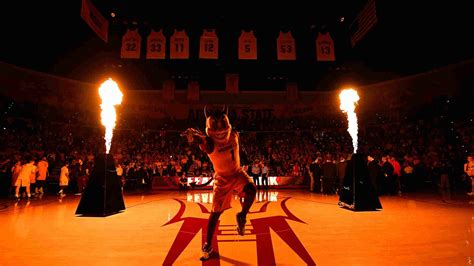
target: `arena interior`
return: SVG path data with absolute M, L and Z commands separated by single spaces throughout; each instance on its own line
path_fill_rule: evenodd
M 18 1 L 5 9 L 3 42 L 0 55 L 0 265 L 404 265 L 474 265 L 474 42 L 469 36 L 473 26 L 467 7 L 454 3 L 405 4 L 378 0 L 320 1 L 311 4 L 293 3 L 284 8 L 275 3 L 253 8 L 236 1 L 220 8 L 202 3 L 172 4 L 124 1 L 75 0 L 53 3 Z

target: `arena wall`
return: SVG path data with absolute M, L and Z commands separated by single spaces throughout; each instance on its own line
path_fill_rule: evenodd
M 156 118 L 163 118 L 186 119 L 201 115 L 204 105 L 227 104 L 235 116 L 263 117 L 322 116 L 339 112 L 338 90 L 328 91 L 299 91 L 297 100 L 288 100 L 286 92 L 250 91 L 241 91 L 236 94 L 229 94 L 223 91 L 200 90 L 199 101 L 188 101 L 187 92 L 178 90 L 174 92 L 174 99 L 170 100 L 163 99 L 163 90 L 131 90 L 123 87 L 124 100 L 119 110 L 122 114 L 139 115 Z M 443 96 L 456 96 L 459 92 L 459 81 L 474 70 L 474 60 L 469 60 L 458 64 L 403 78 L 365 86 L 356 89 L 361 97 L 358 109 L 358 113 L 373 112 L 398 112 L 402 107 L 419 105 L 430 102 L 434 97 Z M 25 101 L 56 106 L 69 109 L 82 110 L 99 110 L 98 84 L 87 83 L 29 70 L 0 62 L 0 95 L 19 101 Z

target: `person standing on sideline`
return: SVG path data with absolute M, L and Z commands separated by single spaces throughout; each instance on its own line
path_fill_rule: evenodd
M 257 187 L 259 189 L 260 189 L 260 185 L 259 178 L 261 171 L 260 163 L 257 159 L 252 166 L 251 169 L 251 171 L 254 183 Z
M 21 161 L 19 159 L 14 166 L 13 166 L 11 170 L 12 174 L 11 185 L 11 191 L 15 191 L 16 183 L 17 180 L 22 167 Z
M 382 172 L 384 177 L 383 186 L 381 193 L 387 193 L 393 196 L 396 192 L 395 191 L 395 184 L 393 174 L 394 176 L 394 168 L 392 164 L 388 161 L 388 156 L 383 156 L 382 159 L 382 163 L 381 168 L 382 166 Z
M 379 161 L 373 157 L 369 155 L 368 158 L 368 168 L 369 178 L 378 196 L 381 191 L 380 189 L 381 185 L 380 185 L 383 180 L 382 168 Z
M 309 190 L 311 193 L 314 189 L 314 183 L 315 183 L 313 172 L 313 164 L 316 162 L 314 161 L 312 162 L 311 163 L 306 165 L 307 170 L 308 170 L 309 177 L 310 179 Z
M 435 167 L 436 172 L 439 177 L 439 190 L 442 197 L 442 201 L 445 202 L 451 199 L 450 186 L 450 179 L 451 167 L 449 167 L 448 162 L 445 160 L 440 160 Z
M 37 192 L 35 193 L 44 194 L 44 189 L 45 181 L 47 177 L 48 173 L 48 169 L 49 165 L 47 160 L 46 157 L 43 157 L 38 163 L 38 168 L 37 185 Z
M 33 195 L 35 198 L 38 194 L 38 188 L 36 186 L 37 170 L 38 172 L 37 166 L 33 164 L 34 168 L 34 169 L 30 174 L 29 179 L 30 177 L 30 190 L 33 190 Z
M 66 194 L 64 192 L 64 190 L 68 187 L 69 179 L 69 171 L 68 166 L 69 168 L 69 164 L 67 161 L 64 166 L 61 168 L 59 182 L 60 189 L 58 193 L 58 195 L 62 196 L 66 196 Z
M 467 194 L 470 196 L 474 196 L 474 155 L 469 155 L 467 158 L 467 163 L 464 164 L 464 171 L 467 176 L 471 181 L 471 189 L 469 193 Z
M 321 181 L 322 169 L 320 164 L 322 160 L 322 158 L 318 156 L 310 166 L 310 171 L 312 174 L 313 178 L 313 182 L 312 186 L 310 183 L 310 191 L 318 193 L 322 192 L 321 191 Z
M 78 162 L 76 169 L 77 173 L 77 191 L 76 195 L 81 195 L 87 184 L 87 179 L 86 168 L 81 159 L 79 159 Z
M 334 187 L 336 176 L 336 165 L 332 159 L 332 156 L 328 154 L 326 157 L 326 162 L 323 163 L 322 168 L 322 193 L 328 195 L 328 194 L 332 194 L 335 192 Z
M 15 184 L 16 189 L 15 192 L 15 197 L 18 201 L 20 199 L 19 192 L 21 187 L 25 187 L 28 200 L 31 199 L 30 184 L 30 176 L 31 174 L 36 172 L 36 167 L 34 164 L 34 159 L 32 158 L 26 161 L 30 161 L 22 166 Z
M 394 184 L 393 185 L 396 193 L 397 191 L 398 195 L 401 195 L 402 191 L 400 179 L 401 179 L 401 166 L 394 156 L 390 156 L 387 158 L 390 164 L 392 164 L 393 168 L 394 168 L 393 175 L 394 181 L 393 179 Z
M 267 165 L 263 160 L 262 162 L 262 185 L 265 190 L 268 190 L 269 186 L 268 185 L 268 179 L 269 169 Z
M 338 184 L 337 185 L 337 194 L 340 194 L 342 190 L 345 174 L 346 170 L 347 162 L 344 155 L 341 155 L 340 158 L 339 162 L 336 165 L 336 175 Z
M 123 171 L 124 172 L 122 167 L 120 163 L 119 163 L 116 168 L 116 171 L 118 178 L 120 181 L 121 186 L 122 190 L 122 192 L 125 184 L 125 179 L 123 175 Z

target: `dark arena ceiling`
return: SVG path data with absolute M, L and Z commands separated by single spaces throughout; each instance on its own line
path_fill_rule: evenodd
M 176 79 L 177 89 L 184 89 L 189 80 L 198 80 L 203 90 L 223 90 L 225 85 L 224 73 L 239 73 L 241 90 L 284 90 L 287 81 L 297 82 L 301 90 L 331 90 L 343 83 L 368 84 L 421 72 L 468 59 L 473 57 L 472 17 L 467 14 L 468 9 L 455 1 L 412 3 L 418 1 L 376 1 L 377 23 L 353 48 L 350 42 L 352 23 L 367 1 L 363 0 L 350 0 L 288 2 L 289 6 L 283 6 L 277 2 L 260 3 L 226 2 L 225 6 L 181 3 L 166 4 L 161 1 L 90 0 L 110 23 L 108 44 L 101 40 L 88 26 L 80 16 L 81 0 L 65 1 L 17 1 L 2 8 L 3 40 L 1 44 L 0 61 L 43 72 L 88 82 L 95 82 L 109 75 L 116 76 L 129 89 L 160 89 L 164 79 Z M 162 29 L 168 40 L 174 29 L 184 29 L 190 38 L 190 58 L 186 60 L 148 60 L 143 57 L 133 60 L 120 58 L 121 37 L 127 28 L 138 29 L 142 36 L 142 47 L 151 29 Z M 258 60 L 246 61 L 237 59 L 237 40 L 242 29 L 254 31 L 258 41 Z M 219 38 L 219 60 L 198 59 L 199 39 L 203 29 L 215 29 Z M 280 30 L 291 30 L 296 43 L 297 60 L 288 62 L 276 60 L 276 39 Z M 315 55 L 315 38 L 319 32 L 329 32 L 334 40 L 336 62 L 317 62 Z

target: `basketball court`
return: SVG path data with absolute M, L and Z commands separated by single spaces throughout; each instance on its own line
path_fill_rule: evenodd
M 470 265 L 474 263 L 474 207 L 465 196 L 458 196 L 447 202 L 443 202 L 437 197 L 424 194 L 380 197 L 384 209 L 379 211 L 355 212 L 338 207 L 336 196 L 325 196 L 300 190 L 272 190 L 267 193 L 259 191 L 256 201 L 247 217 L 246 236 L 239 236 L 236 231 L 235 215 L 240 209 L 240 202 L 235 198 L 231 208 L 222 215 L 216 234 L 214 249 L 218 252 L 212 259 L 203 263 L 198 260 L 212 200 L 211 191 L 162 191 L 157 194 L 141 195 L 125 195 L 126 211 L 106 217 L 79 217 L 74 214 L 81 196 L 68 195 L 62 199 L 53 196 L 49 196 L 29 201 L 0 200 L 0 223 L 2 227 L 0 265 L 7 265 L 169 265 L 272 265 Z

